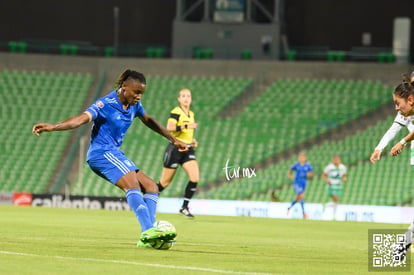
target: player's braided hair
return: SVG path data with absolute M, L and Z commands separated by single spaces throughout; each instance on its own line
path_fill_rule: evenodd
M 137 80 L 142 84 L 146 84 L 146 80 L 144 75 L 141 73 L 130 69 L 126 69 L 119 77 L 115 83 L 115 87 L 117 88 L 121 88 L 123 84 L 126 80 L 131 79 Z

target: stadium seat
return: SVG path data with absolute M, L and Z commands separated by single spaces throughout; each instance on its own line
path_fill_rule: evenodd
M 12 52 L 17 52 L 17 42 L 15 41 L 9 41 L 8 43 L 9 51 Z
M 377 56 L 379 64 L 380 63 L 394 63 L 395 61 L 395 55 L 391 52 L 379 52 Z
M 25 53 L 27 52 L 27 48 L 28 46 L 26 42 L 20 41 L 19 42 L 13 41 L 9 41 L 8 45 L 9 47 L 9 51 L 12 52 Z
M 290 61 L 294 61 L 296 60 L 297 52 L 294 50 L 289 50 L 287 53 L 287 60 Z
M 328 51 L 327 54 L 327 60 L 331 62 L 334 61 L 340 62 L 344 61 L 344 60 L 346 53 L 345 51 Z
M 158 58 L 164 58 L 166 53 L 166 49 L 163 47 L 157 47 L 155 50 L 155 57 Z
M 62 55 L 77 55 L 79 47 L 77 45 L 71 44 L 61 44 L 60 46 L 60 50 Z
M 114 54 L 114 48 L 112 47 L 105 47 L 104 50 L 104 56 L 107 57 L 112 57 Z
M 244 49 L 241 53 L 241 59 L 246 60 L 251 60 L 252 56 L 251 50 L 249 49 Z

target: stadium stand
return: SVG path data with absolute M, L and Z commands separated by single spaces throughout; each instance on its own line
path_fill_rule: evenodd
M 201 173 L 199 198 L 251 200 L 270 201 L 272 192 L 276 189 L 278 198 L 283 201 L 290 200 L 293 196 L 292 188 L 286 177 L 286 171 L 296 156 L 256 171 L 257 177 L 225 181 L 223 168 L 227 160 L 235 167 L 251 167 L 276 154 L 283 153 L 295 145 L 306 143 L 310 140 L 349 122 L 390 101 L 389 92 L 391 88 L 378 81 L 319 79 L 279 79 L 267 86 L 237 115 L 224 118 L 217 116 L 232 100 L 253 88 L 253 78 L 147 75 L 149 86 L 142 101 L 148 113 L 165 125 L 170 110 L 175 106 L 177 93 L 180 88 L 187 87 L 193 90 L 193 109 L 200 125 L 195 134 L 201 145 L 197 152 Z M 87 74 L 53 73 L 4 70 L 0 72 L 0 88 L 11 93 L 1 93 L 1 99 L 5 103 L 1 111 L 3 125 L 0 162 L 3 168 L 0 177 L 0 190 L 7 192 L 13 191 L 46 192 L 59 164 L 64 158 L 63 153 L 69 142 L 70 132 L 64 132 L 37 138 L 30 133 L 33 123 L 40 121 L 55 121 L 72 115 L 75 105 L 80 110 L 92 100 L 86 98 L 93 79 Z M 343 154 L 343 162 L 349 166 L 349 180 L 344 193 L 343 203 L 362 204 L 397 205 L 413 204 L 413 193 L 408 189 L 410 170 L 407 152 L 398 158 L 385 157 L 375 166 L 367 163 L 367 159 L 381 136 L 391 123 L 393 116 L 376 125 L 338 141 L 327 141 L 308 150 L 308 157 L 317 170 L 318 175 L 334 153 Z M 168 142 L 138 123 L 133 125 L 125 140 L 123 148 L 139 167 L 157 181 L 161 173 L 163 151 Z M 94 175 L 85 164 L 72 188 L 71 194 L 122 196 L 122 192 Z M 328 200 L 324 183 L 318 178 L 311 182 L 307 194 L 307 202 L 324 202 Z M 172 185 L 163 192 L 163 196 L 180 197 L 187 179 L 181 168 Z M 16 104 L 26 107 L 18 111 L 11 107 Z M 65 92 L 65 100 L 61 100 L 61 91 Z M 21 97 L 11 96 L 18 91 Z M 21 117 L 29 118 L 22 123 Z
M 385 150 L 381 161 L 374 165 L 370 164 L 368 159 L 379 139 L 393 122 L 394 116 L 389 116 L 388 118 L 354 135 L 347 137 L 340 141 L 325 141 L 321 144 L 314 147 L 307 152 L 308 159 L 312 164 L 318 176 L 309 182 L 306 197 L 306 202 L 325 203 L 329 201 L 326 184 L 320 178 L 323 169 L 330 161 L 333 155 L 340 154 L 344 164 L 348 165 L 348 180 L 344 187 L 344 195 L 341 202 L 345 204 L 391 205 L 411 205 L 414 198 L 411 186 L 411 168 L 409 164 L 410 151 L 406 149 L 402 155 L 397 158 L 391 158 Z M 272 191 L 276 190 L 277 196 L 283 201 L 290 201 L 294 196 L 292 185 L 286 176 L 290 165 L 296 161 L 296 155 L 292 157 L 257 172 L 257 177 L 253 179 L 241 179 L 224 184 L 205 193 L 199 194 L 200 198 L 256 200 L 270 201 Z M 398 140 L 407 134 L 407 130 L 402 130 L 394 140 Z
M 92 83 L 92 75 L 72 73 L 52 73 L 33 71 L 24 71 L 2 70 L 0 74 L 0 99 L 2 103 L 1 124 L 3 128 L 1 134 L 2 155 L 0 157 L 0 166 L 2 167 L 0 175 L 0 190 L 5 192 L 14 191 L 21 191 L 42 193 L 46 191 L 47 186 L 58 164 L 70 135 L 69 131 L 51 135 L 45 134 L 40 140 L 30 132 L 34 123 L 42 121 L 58 121 L 72 115 L 75 108 L 80 110 L 85 100 Z
M 252 84 L 250 80 L 205 78 L 167 77 L 149 76 L 149 87 L 143 103 L 149 113 L 161 121 L 168 117 L 168 112 L 175 105 L 176 92 L 183 86 L 190 87 L 193 91 L 194 102 L 193 107 L 200 126 L 195 135 L 202 145 L 197 153 L 200 163 L 202 178 L 200 186 L 222 179 L 224 175 L 223 168 L 228 158 L 232 164 L 248 167 L 271 155 L 282 151 L 294 145 L 305 141 L 359 116 L 390 100 L 388 87 L 378 82 L 347 81 L 339 80 L 332 81 L 320 80 L 279 80 L 272 84 L 237 117 L 229 119 L 219 119 L 215 116 L 230 100 Z M 284 192 L 289 192 L 290 188 L 285 179 L 290 162 L 259 171 L 260 177 L 243 181 L 227 182 L 218 188 L 212 188 L 210 192 L 200 192 L 198 196 L 202 198 L 229 199 L 249 199 L 270 200 L 270 194 L 274 188 L 288 186 Z M 141 125 L 134 125 L 125 139 L 124 150 L 130 154 L 139 166 L 156 180 L 159 180 L 163 151 L 166 145 L 166 141 L 147 130 L 143 130 Z M 113 195 L 122 195 L 110 186 L 95 176 L 85 167 L 73 190 L 74 194 Z M 180 169 L 174 182 L 162 195 L 166 196 L 180 196 L 186 181 L 185 175 Z M 331 157 L 332 150 L 345 147 L 350 148 L 351 144 L 344 139 L 343 143 L 326 144 L 327 155 L 315 153 L 315 155 L 324 155 L 320 162 L 328 162 Z M 369 145 L 364 152 L 355 148 L 355 154 L 346 158 L 346 163 L 355 163 L 367 158 L 373 145 Z M 145 148 L 145 155 L 140 154 L 141 148 Z M 304 111 L 307 117 L 300 115 Z M 161 103 L 159 98 L 166 98 Z M 202 173 L 205 171 L 214 171 L 216 172 Z M 293 128 L 292 125 L 301 125 Z

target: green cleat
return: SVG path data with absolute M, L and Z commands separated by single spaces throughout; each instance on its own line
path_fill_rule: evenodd
M 177 233 L 173 231 L 161 231 L 163 232 L 163 236 L 159 239 L 161 239 L 165 242 L 168 242 L 175 239 L 177 235 Z
M 139 248 L 152 248 L 152 245 L 149 243 L 145 243 L 140 240 L 138 241 L 136 246 Z
M 149 229 L 141 233 L 140 240 L 141 241 L 144 243 L 147 243 L 152 240 L 159 239 L 162 237 L 163 231 L 161 231 L 158 229 L 154 227 Z
M 141 233 L 141 236 L 140 240 L 144 243 L 148 243 L 154 240 L 162 240 L 167 242 L 174 239 L 177 235 L 177 233 L 173 231 L 162 231 L 156 228 L 151 228 Z

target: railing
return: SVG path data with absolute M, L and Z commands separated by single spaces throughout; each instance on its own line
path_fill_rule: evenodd
M 163 45 L 145 44 L 120 44 L 116 51 L 113 46 L 108 46 L 102 47 L 94 45 L 90 41 L 53 40 L 31 39 L 23 39 L 19 41 L 0 41 L 0 51 L 18 53 L 31 53 L 56 54 L 72 56 L 80 55 L 113 57 L 117 52 L 117 56 L 132 57 L 161 58 L 169 58 L 173 56 L 172 49 Z M 349 50 L 338 50 L 332 49 L 328 46 L 291 46 L 288 50 L 284 50 L 279 53 L 273 53 L 269 55 L 269 60 L 304 61 L 317 61 L 340 62 L 346 61 L 355 62 L 372 62 L 387 63 L 402 62 L 407 63 L 411 61 L 411 56 L 396 56 L 393 49 L 389 47 L 353 47 Z M 252 49 L 245 48 L 235 55 L 234 50 L 225 47 L 213 49 L 209 47 L 203 47 L 194 45 L 193 49 L 176 49 L 175 53 L 180 55 L 190 56 L 194 59 L 233 59 L 238 58 L 244 60 L 248 60 L 255 59 L 254 52 Z

